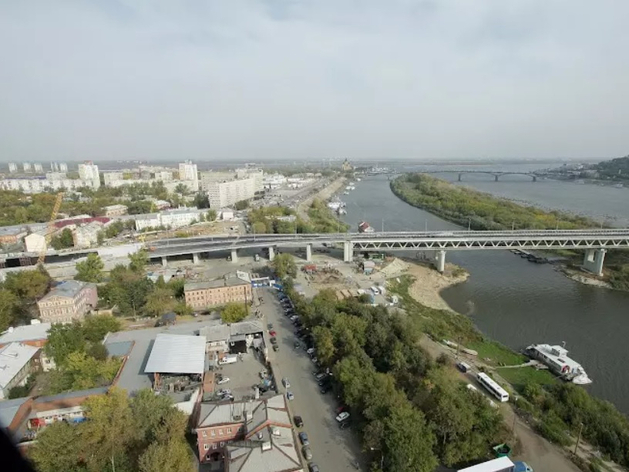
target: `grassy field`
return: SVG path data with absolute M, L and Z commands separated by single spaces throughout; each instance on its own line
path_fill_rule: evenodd
M 518 392 L 521 392 L 526 384 L 531 382 L 543 385 L 548 385 L 556 383 L 557 380 L 553 374 L 546 370 L 538 370 L 532 367 L 521 367 L 519 368 L 497 368 L 496 371 L 499 375 L 512 385 Z
M 487 364 L 499 366 L 504 365 L 518 365 L 527 362 L 527 358 L 523 355 L 517 353 L 497 342 L 489 340 L 481 340 L 479 341 L 470 343 L 467 347 L 478 352 L 478 358 Z

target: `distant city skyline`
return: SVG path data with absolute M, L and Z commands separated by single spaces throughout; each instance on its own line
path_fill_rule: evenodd
M 115 1 L 74 3 L 30 0 L 0 4 L 0 145 L 2 162 L 75 162 L 89 159 L 100 162 L 135 159 L 157 162 L 190 159 L 200 162 L 231 159 L 260 162 L 316 160 L 332 157 L 378 161 L 469 159 L 606 159 L 628 155 L 629 95 L 625 80 L 629 75 L 629 31 L 625 25 L 629 4 L 612 0 L 560 2 L 537 0 L 490 1 L 484 0 L 359 2 L 339 0 L 281 2 L 276 0 L 156 2 Z

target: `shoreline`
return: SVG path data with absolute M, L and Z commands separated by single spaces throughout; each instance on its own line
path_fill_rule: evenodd
M 308 209 L 316 198 L 326 202 L 344 185 L 346 178 L 344 177 L 339 177 L 324 188 L 307 198 L 297 206 L 297 215 L 305 221 L 310 221 L 308 214 Z

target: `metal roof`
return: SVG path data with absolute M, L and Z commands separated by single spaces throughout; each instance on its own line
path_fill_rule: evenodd
M 17 342 L 33 340 L 42 340 L 48 338 L 48 332 L 51 327 L 51 323 L 37 323 L 35 324 L 27 325 L 15 327 L 11 327 L 0 335 L 0 344 L 7 344 L 13 342 Z
M 85 283 L 73 280 L 67 280 L 52 288 L 50 292 L 39 301 L 46 300 L 51 297 L 57 296 L 64 297 L 73 298 L 84 288 L 90 285 L 90 284 Z
M 156 337 L 152 350 L 144 371 L 146 373 L 202 374 L 204 371 L 204 364 L 206 340 L 205 336 L 176 335 L 160 333 Z
M 0 427 L 8 428 L 12 421 L 22 405 L 24 403 L 29 399 L 29 397 L 17 398 L 19 399 L 5 400 L 0 402 Z
M 22 369 L 39 350 L 39 348 L 24 344 L 14 342 L 0 349 L 0 387 L 5 388 L 9 383 Z
M 507 472 L 512 471 L 514 467 L 514 463 L 507 457 L 502 457 L 492 460 L 463 469 L 458 472 Z

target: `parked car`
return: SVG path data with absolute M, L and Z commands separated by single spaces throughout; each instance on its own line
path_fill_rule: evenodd
M 319 381 L 323 379 L 328 376 L 328 374 L 324 372 L 319 373 L 319 372 L 316 371 L 314 372 L 316 380 Z
M 300 432 L 299 434 L 299 438 L 302 444 L 302 445 L 306 446 L 309 445 L 308 435 L 304 432 Z
M 331 385 L 331 379 L 328 377 L 326 377 L 322 379 L 317 384 L 321 387 L 327 385 Z
M 279 345 L 275 344 L 273 345 L 273 349 L 275 352 L 279 351 L 280 347 L 279 349 Z
M 299 349 L 300 347 L 300 343 L 297 341 L 294 342 L 294 347 L 295 349 Z
M 309 472 L 320 472 L 319 466 L 313 463 L 309 463 L 311 464 L 308 464 Z
M 288 378 L 286 377 L 285 376 L 282 380 L 283 385 L 287 388 L 290 388 L 290 383 Z
M 269 330 L 269 335 L 273 337 L 274 337 L 278 334 L 273 330 L 271 330 L 270 332 Z
M 231 380 L 230 379 L 229 377 L 223 377 L 218 380 L 217 384 L 220 385 L 227 383 Z
M 302 451 L 302 453 L 305 459 L 307 460 L 311 460 L 312 458 L 312 453 L 309 447 L 307 446 L 303 446 Z
M 350 415 L 348 412 L 344 411 L 338 415 L 337 414 L 336 419 L 339 423 L 347 420 L 348 418 L 349 420 Z
M 268 323 L 267 327 L 270 331 L 271 330 L 273 329 L 273 325 L 272 323 Z
M 305 351 L 309 354 L 315 353 L 313 352 L 315 351 L 314 347 L 311 347 L 309 348 Z
M 294 423 L 296 427 L 300 428 L 304 425 L 303 420 L 301 416 L 294 416 Z
M 336 410 L 336 413 L 337 415 L 348 410 L 348 407 L 344 405 L 340 405 Z
M 351 422 L 349 421 L 344 421 L 339 424 L 340 429 L 342 429 L 342 430 L 350 427 L 351 426 Z
M 275 344 L 277 343 L 277 339 L 274 337 L 270 338 L 270 340 L 271 344 Z
M 287 390 L 286 396 L 289 401 L 292 401 L 294 398 L 294 394 L 292 392 L 288 391 Z
M 320 392 L 321 394 L 325 394 L 331 390 L 331 385 L 325 385 L 320 388 Z
M 218 391 L 217 394 L 221 396 L 226 395 L 230 395 L 232 393 L 230 389 L 222 389 Z

